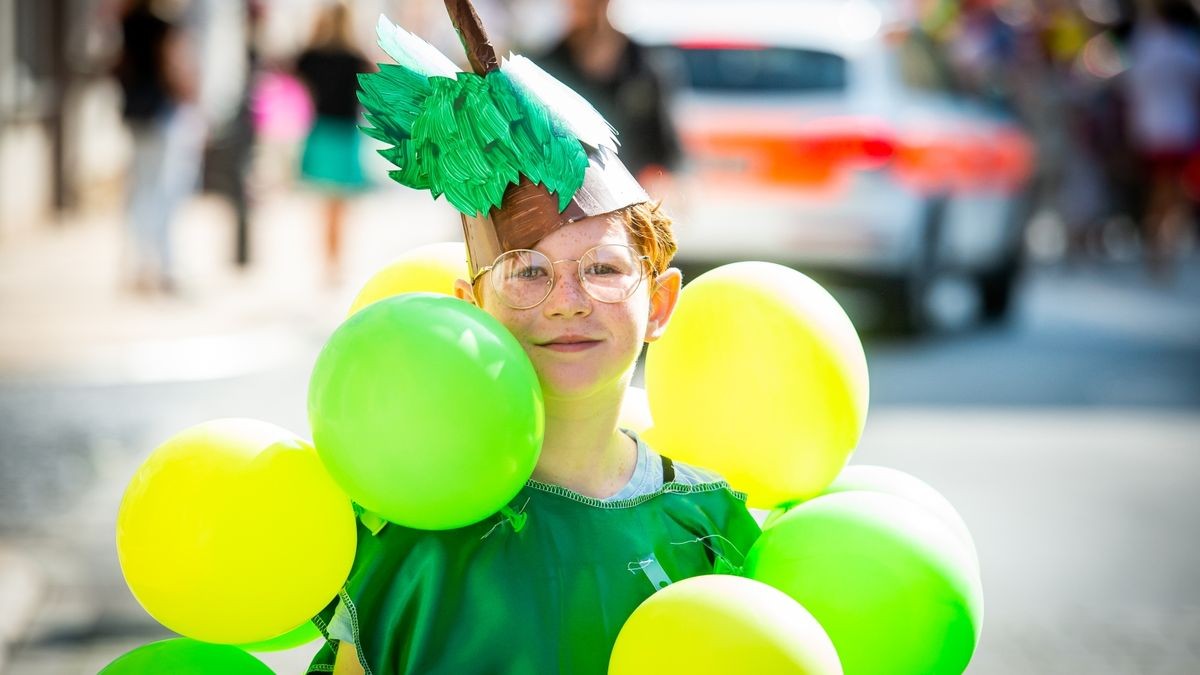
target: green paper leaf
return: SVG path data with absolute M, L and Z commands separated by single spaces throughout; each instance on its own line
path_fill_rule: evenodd
M 582 184 L 588 162 L 585 147 L 540 101 L 534 99 L 499 70 L 482 77 L 461 71 L 454 77 L 428 77 L 403 66 L 384 64 L 379 73 L 360 75 L 360 97 L 368 126 L 362 127 L 365 134 L 391 146 L 378 152 L 397 168 L 388 175 L 405 186 L 430 190 L 435 198 L 443 194 L 456 209 L 471 216 L 500 206 L 507 188 L 525 177 L 556 195 L 561 212 Z

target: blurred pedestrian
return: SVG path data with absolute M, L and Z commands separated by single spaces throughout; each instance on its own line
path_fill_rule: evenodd
M 631 172 L 651 195 L 660 196 L 666 191 L 671 171 L 678 164 L 680 153 L 677 136 L 668 112 L 665 83 L 652 66 L 647 51 L 616 28 L 608 18 L 609 0 L 571 0 L 567 32 L 560 42 L 534 61 L 587 99 L 618 131 L 622 145 L 622 159 Z
M 1129 42 L 1129 69 L 1125 79 L 1131 139 L 1141 158 L 1149 180 L 1149 193 L 1141 222 L 1146 261 L 1152 274 L 1161 280 L 1170 278 L 1177 243 L 1190 215 L 1190 206 L 1183 180 L 1187 165 L 1200 155 L 1200 24 L 1188 0 L 1158 0 L 1152 16 L 1135 27 Z
M 1092 99 L 1083 103 L 1091 123 L 1093 146 L 1104 181 L 1103 189 L 1109 210 L 1100 238 L 1100 250 L 1107 255 L 1122 255 L 1136 245 L 1138 222 L 1145 209 L 1148 181 L 1132 139 L 1129 121 L 1127 53 L 1129 40 L 1135 25 L 1136 11 L 1133 0 L 1117 0 L 1117 10 L 1106 27 L 1089 42 L 1082 65 L 1100 77 Z
M 340 3 L 322 8 L 309 46 L 298 56 L 297 71 L 309 89 L 317 115 L 306 139 L 301 160 L 301 177 L 324 193 L 324 236 L 326 275 L 331 284 L 340 278 L 343 227 L 348 197 L 364 189 L 367 184 L 360 157 L 360 135 L 357 129 L 359 106 L 357 96 L 358 74 L 375 70 L 352 42 L 349 10 Z
M 176 287 L 170 237 L 171 222 L 180 206 L 194 189 L 198 179 L 204 129 L 202 118 L 196 107 L 198 80 L 190 44 L 181 25 L 155 11 L 160 4 L 149 0 L 131 0 L 124 9 L 121 20 L 122 47 L 115 71 L 123 96 L 122 115 L 132 135 L 133 154 L 128 186 L 128 206 L 127 221 L 131 232 L 133 286 L 140 292 L 173 292 Z
M 1061 43 L 1070 41 L 1060 37 L 1058 51 L 1061 60 L 1055 61 L 1063 103 L 1063 146 L 1059 163 L 1061 174 L 1057 194 L 1057 206 L 1065 227 L 1068 262 L 1080 262 L 1094 255 L 1106 255 L 1105 228 L 1126 207 L 1122 204 L 1120 178 L 1114 171 L 1118 169 L 1124 145 L 1119 124 L 1119 102 L 1113 95 L 1114 85 L 1111 80 L 1120 73 L 1120 56 L 1110 34 L 1103 32 L 1090 37 L 1083 47 L 1071 53 Z
M 261 0 L 221 1 L 208 5 L 207 30 L 217 32 L 223 40 L 218 54 L 209 54 L 216 61 L 206 64 L 205 72 L 220 74 L 221 87 L 210 86 L 210 98 L 215 99 L 209 106 L 210 131 L 203 161 L 203 188 L 226 199 L 233 208 L 235 221 L 233 263 L 239 267 L 247 267 L 251 259 L 250 192 L 248 186 L 257 138 L 251 106 L 258 68 L 257 34 L 264 10 Z
M 991 104 L 1006 108 L 1012 105 L 1011 78 L 1016 57 L 1017 39 L 1014 29 L 997 15 L 995 4 L 986 0 L 963 0 L 960 4 L 956 25 L 948 37 L 947 52 L 956 73 L 955 81 L 965 87 L 969 93 Z

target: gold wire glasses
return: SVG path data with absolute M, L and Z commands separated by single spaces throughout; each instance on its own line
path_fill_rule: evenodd
M 640 255 L 632 247 L 622 244 L 602 244 L 588 250 L 578 259 L 567 259 L 552 261 L 542 253 L 529 249 L 514 249 L 501 254 L 491 265 L 481 268 L 474 277 L 473 282 L 490 270 L 492 287 L 503 302 L 514 309 L 528 309 L 538 306 L 550 295 L 556 280 L 555 265 L 564 262 L 576 262 L 578 278 L 582 289 L 592 298 L 602 303 L 617 303 L 629 298 L 644 279 L 648 256 Z

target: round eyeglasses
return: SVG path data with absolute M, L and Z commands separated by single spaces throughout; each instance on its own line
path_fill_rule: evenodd
M 538 306 L 550 295 L 556 280 L 554 265 L 564 262 L 577 262 L 577 273 L 581 287 L 591 298 L 604 303 L 618 303 L 630 297 L 645 277 L 645 269 L 650 257 L 641 255 L 630 246 L 622 244 L 602 244 L 587 251 L 578 259 L 567 259 L 552 261 L 542 253 L 529 249 L 514 249 L 501 254 L 491 265 L 481 268 L 474 277 L 473 282 L 490 270 L 492 287 L 503 302 L 514 309 L 528 309 Z

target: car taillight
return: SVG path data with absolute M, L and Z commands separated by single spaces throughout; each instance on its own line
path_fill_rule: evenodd
M 812 118 L 799 123 L 776 114 L 749 117 L 727 113 L 723 116 L 697 116 L 680 119 L 683 140 L 694 168 L 710 181 L 836 192 L 855 171 L 884 170 L 911 189 L 927 193 L 990 191 L 1010 192 L 1028 179 L 1033 147 L 1021 130 L 1007 127 L 993 128 L 965 124 L 933 126 L 927 124 L 909 125 L 901 129 L 876 118 L 860 116 L 836 116 Z
M 896 148 L 894 143 L 891 139 L 879 137 L 869 138 L 862 139 L 861 144 L 862 156 L 871 162 L 877 162 L 882 163 L 891 159 L 896 154 Z
M 884 166 L 894 158 L 897 152 L 897 144 L 893 134 L 886 125 L 872 120 L 857 118 L 826 118 L 807 122 L 797 135 L 801 161 L 815 161 L 825 163 L 832 171 L 840 168 L 873 169 Z
M 710 180 L 813 189 L 835 189 L 851 171 L 885 167 L 897 156 L 899 148 L 890 130 L 884 124 L 859 118 L 823 118 L 798 125 L 790 121 L 783 123 L 776 117 L 753 121 L 742 118 L 722 119 L 712 117 L 702 120 L 684 119 L 681 129 L 685 146 L 695 167 Z
M 952 127 L 941 129 L 910 130 L 894 167 L 898 180 L 912 188 L 926 193 L 975 192 L 981 191 L 1009 193 L 1019 188 L 1028 179 L 1031 165 L 1031 144 L 1023 133 L 1016 129 Z
M 1035 159 L 1035 151 L 1033 143 L 1023 131 L 1015 128 L 1007 128 L 999 131 L 995 137 L 995 149 L 999 171 L 999 183 L 1003 188 L 1016 189 L 1028 182 L 1032 176 Z

